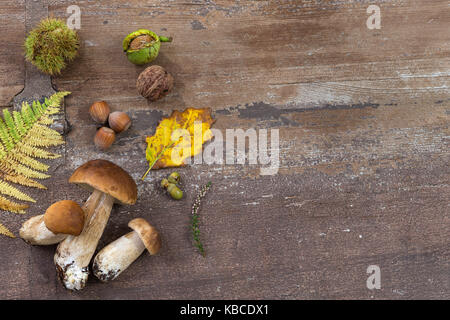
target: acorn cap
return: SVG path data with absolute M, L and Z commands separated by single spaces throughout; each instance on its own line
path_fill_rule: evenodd
M 128 226 L 136 232 L 137 232 L 142 241 L 147 249 L 151 255 L 157 254 L 161 247 L 161 238 L 158 230 L 148 223 L 145 219 L 141 218 L 136 218 L 129 222 Z
M 95 189 L 110 195 L 123 204 L 134 204 L 137 199 L 137 187 L 135 182 L 127 172 L 115 164 L 109 161 L 101 159 L 88 161 L 78 168 L 75 171 L 69 179 L 69 183 L 75 183 L 92 191 Z
M 80 235 L 82 231 L 84 226 L 85 216 L 84 212 L 80 206 L 76 202 L 69 200 L 63 200 L 55 203 L 50 206 L 46 211 L 44 215 L 44 222 L 46 226 L 52 233 L 57 234 L 64 234 L 76 236 Z

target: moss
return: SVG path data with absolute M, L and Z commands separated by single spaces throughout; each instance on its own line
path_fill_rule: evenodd
M 62 70 L 66 67 L 68 62 L 72 61 L 77 55 L 79 44 L 79 39 L 76 32 L 67 27 L 63 20 L 51 18 L 48 18 L 41 21 L 37 27 L 30 32 L 25 41 L 25 51 L 26 59 L 44 73 L 52 75 L 60 74 Z

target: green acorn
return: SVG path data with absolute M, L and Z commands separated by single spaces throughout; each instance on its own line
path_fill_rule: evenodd
M 183 195 L 183 191 L 173 182 L 174 180 L 179 181 L 179 174 L 175 172 L 170 175 L 168 179 L 164 178 L 161 182 L 161 187 L 167 190 L 167 191 L 173 199 L 178 200 L 182 199 Z
M 181 178 L 179 173 L 177 172 L 172 172 L 169 176 L 167 180 L 168 180 L 169 183 L 177 184 L 179 183 Z
M 166 38 L 168 37 L 159 36 L 153 32 L 145 29 L 141 29 L 136 31 L 129 34 L 123 41 L 123 49 L 126 54 L 129 61 L 137 65 L 141 65 L 146 64 L 154 60 L 158 56 L 161 42 L 172 42 L 172 37 Z
M 183 193 L 175 184 L 169 183 L 167 189 L 168 193 L 170 194 L 173 199 L 178 200 L 182 199 L 183 195 Z
M 62 69 L 66 67 L 68 62 L 72 61 L 76 57 L 79 47 L 79 39 L 77 33 L 68 27 L 62 19 L 47 18 L 40 21 L 38 26 L 29 33 L 25 41 L 25 51 L 26 59 L 34 65 L 41 71 L 46 74 L 55 75 L 60 74 Z

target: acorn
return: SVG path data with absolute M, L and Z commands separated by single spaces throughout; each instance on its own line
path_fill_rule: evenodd
M 39 25 L 29 33 L 25 41 L 25 51 L 26 59 L 39 69 L 42 72 L 51 75 L 58 75 L 77 55 L 80 44 L 79 38 L 76 32 L 68 27 L 63 19 L 47 18 L 40 21 Z
M 115 140 L 115 131 L 107 127 L 101 127 L 97 132 L 94 138 L 94 143 L 96 147 L 102 150 L 106 150 L 112 145 Z
M 169 184 L 169 183 L 168 179 L 164 178 L 165 179 L 162 179 L 161 183 L 161 187 L 165 189 L 167 189 L 167 188 Z
M 167 189 L 168 192 L 173 199 L 178 200 L 182 199 L 183 195 L 183 191 L 176 186 L 175 184 L 169 183 Z
M 97 101 L 99 102 L 94 102 L 91 106 L 89 110 L 89 112 L 93 120 L 98 123 L 103 124 L 107 121 L 110 114 L 110 109 L 108 105 L 105 101 Z
M 109 125 L 111 129 L 112 129 L 117 133 L 123 132 L 124 131 L 128 129 L 131 125 L 131 120 L 129 116 L 125 113 L 123 112 L 117 111 L 110 114 L 108 120 Z
M 127 35 L 123 41 L 123 49 L 126 54 L 129 61 L 137 65 L 141 65 L 146 64 L 154 60 L 158 56 L 160 48 L 161 42 L 171 42 L 173 38 L 160 36 L 149 30 L 145 29 L 140 29 Z
M 169 180 L 167 181 L 174 184 L 178 184 L 179 183 L 181 178 L 179 173 L 177 172 L 172 172 L 169 176 L 167 180 Z
M 152 65 L 144 70 L 139 76 L 137 82 L 137 88 L 140 94 L 144 97 L 151 101 L 155 101 L 160 99 L 167 95 L 171 91 L 173 87 L 174 81 L 173 77 L 162 67 L 157 65 Z
M 177 184 L 180 180 L 180 175 L 176 172 L 174 172 L 167 178 L 162 179 L 161 183 L 161 187 L 167 190 L 167 191 L 172 198 L 176 200 L 179 200 L 183 198 L 183 192 L 177 185 Z

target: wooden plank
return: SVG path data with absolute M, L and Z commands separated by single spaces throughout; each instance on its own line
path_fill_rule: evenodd
M 54 248 L 32 248 L 17 240 L 0 239 L 0 251 L 17 258 L 0 260 L 0 278 L 4 283 L 0 298 L 121 298 L 154 299 L 187 298 L 192 299 L 223 298 L 309 299 L 313 298 L 450 299 L 449 266 L 449 140 L 450 14 L 447 1 L 406 0 L 366 1 L 218 1 L 214 2 L 182 1 L 113 1 L 80 2 L 82 14 L 80 58 L 55 80 L 59 88 L 74 92 L 66 101 L 67 115 L 74 128 L 67 138 L 65 162 L 48 182 L 50 188 L 39 204 L 32 207 L 27 216 L 1 215 L 2 221 L 16 229 L 29 216 L 41 213 L 53 202 L 63 199 L 85 200 L 89 193 L 66 183 L 70 174 L 85 161 L 96 158 L 109 159 L 127 169 L 138 182 L 139 200 L 133 207 L 116 206 L 100 244 L 100 248 L 128 231 L 127 222 L 134 217 L 145 217 L 161 230 L 164 246 L 160 256 L 142 256 L 114 282 L 103 284 L 92 278 L 84 291 L 74 294 L 63 289 L 56 279 L 52 260 Z M 153 172 L 145 183 L 138 180 L 148 167 L 144 155 L 146 135 L 152 134 L 162 116 L 190 106 L 212 108 L 217 121 L 214 127 L 223 131 L 234 128 L 280 129 L 280 167 L 278 175 L 261 177 L 259 165 L 198 165 L 182 168 L 186 198 L 178 202 L 170 201 L 157 185 L 171 170 Z M 150 104 L 137 94 L 135 80 L 143 68 L 131 65 L 121 51 L 121 41 L 127 33 L 142 26 L 161 34 L 174 36 L 174 42 L 163 46 L 156 62 L 168 69 L 175 76 L 175 89 L 166 99 Z M 113 109 L 129 112 L 134 124 L 107 152 L 95 151 L 92 141 L 96 128 L 89 118 L 87 108 L 94 100 L 107 100 Z M 190 241 L 189 210 L 197 187 L 210 180 L 214 184 L 201 213 L 202 238 L 207 250 L 206 260 L 197 255 Z M 369 31 L 365 25 L 369 4 L 378 4 L 382 11 L 382 29 Z M 382 274 L 382 290 L 366 289 L 366 267 L 379 264 Z M 51 11 L 55 16 L 66 17 L 66 1 L 52 1 Z
M 24 88 L 24 51 L 25 21 L 24 0 L 6 0 L 1 2 L 0 7 L 0 36 L 0 40 L 2 44 L 2 50 L 0 50 L 0 107 L 9 106 L 12 102 L 12 98 Z

